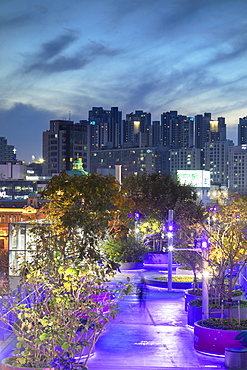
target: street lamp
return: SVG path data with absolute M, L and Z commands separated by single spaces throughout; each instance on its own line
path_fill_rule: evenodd
M 139 212 L 135 212 L 135 235 L 136 241 L 139 241 L 139 224 L 140 214 Z
M 217 219 L 216 214 L 217 216 L 217 207 L 215 206 L 211 208 L 209 206 L 208 211 L 209 215 L 208 216 L 208 227 L 204 235 L 201 239 L 202 262 L 202 318 L 204 319 L 208 319 L 209 317 L 209 307 L 208 286 L 208 279 L 209 275 L 208 268 L 208 256 L 209 244 L 209 240 L 208 236 L 210 235 L 212 225 L 214 229 L 215 228 Z M 211 217 L 211 213 L 212 211 L 212 215 Z M 211 219 L 212 217 L 212 221 L 211 223 Z
M 167 228 L 168 246 L 168 292 L 171 292 L 172 290 L 172 266 L 173 252 L 172 254 L 173 248 L 173 233 L 174 229 L 173 220 L 173 210 L 169 210 Z
M 209 307 L 208 288 L 208 248 L 209 244 L 207 238 L 202 238 L 201 241 L 202 261 L 202 318 L 204 319 L 208 319 L 209 317 Z

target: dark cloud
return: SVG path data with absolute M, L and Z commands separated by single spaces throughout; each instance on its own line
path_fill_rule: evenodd
M 221 63 L 228 62 L 234 60 L 243 56 L 246 56 L 247 52 L 247 33 L 246 29 L 247 25 L 246 21 L 245 27 L 243 26 L 234 31 L 233 29 L 232 32 L 232 36 L 228 38 L 227 38 L 226 42 L 224 46 L 220 46 L 216 49 L 219 50 L 216 54 L 215 58 L 212 61 L 212 63 Z M 244 27 L 245 29 L 246 30 L 241 29 Z
M 26 64 L 25 69 L 25 73 L 28 73 L 37 71 L 49 74 L 83 69 L 85 66 L 101 56 L 114 56 L 120 53 L 120 49 L 112 49 L 108 48 L 101 43 L 95 41 L 89 40 L 88 44 L 83 47 L 80 51 L 71 56 L 68 56 L 61 53 L 71 45 L 77 40 L 76 36 L 72 34 L 61 36 L 53 40 L 42 45 L 42 49 L 40 52 L 33 56 L 34 61 L 30 64 Z
M 7 138 L 9 144 L 16 146 L 18 159 L 31 161 L 31 155 L 33 154 L 38 157 L 40 157 L 42 153 L 41 147 L 42 139 L 42 131 L 48 130 L 50 118 L 51 120 L 54 114 L 51 111 L 38 109 L 31 105 L 27 105 L 20 103 L 16 103 L 12 108 L 4 110 L 0 109 L 0 136 Z
M 36 59 L 41 60 L 45 60 L 53 58 L 55 56 L 67 48 L 73 43 L 77 40 L 77 36 L 73 33 L 69 33 L 58 37 L 53 40 L 50 41 L 45 43 L 41 46 L 41 50 L 35 57 Z
M 22 26 L 27 23 L 27 22 L 32 21 L 33 16 L 30 12 L 30 14 L 22 14 L 14 17 L 8 18 L 0 17 L 0 29 L 4 30 L 8 29 L 17 28 L 20 26 Z

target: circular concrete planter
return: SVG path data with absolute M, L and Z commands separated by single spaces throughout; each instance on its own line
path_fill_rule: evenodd
M 176 270 L 176 274 L 181 275 L 193 276 L 193 271 L 191 270 L 184 269 L 181 267 L 177 267 Z
M 38 367 L 32 368 L 34 367 L 18 367 L 7 364 L 7 362 L 9 358 L 6 358 L 2 360 L 1 365 L 1 369 L 4 370 L 55 370 L 54 368 L 48 367 L 36 368 Z
M 199 296 L 191 294 L 188 293 L 188 289 L 187 292 L 186 290 L 184 294 L 185 302 L 185 310 L 187 313 L 188 309 L 188 305 L 190 301 L 195 300 L 199 298 L 201 298 L 201 296 Z
M 140 269 L 143 267 L 143 263 L 141 262 L 123 262 L 121 263 L 120 264 L 120 271 L 121 269 L 125 270 Z
M 200 326 L 197 321 L 194 326 L 194 348 L 199 352 L 214 355 L 221 355 L 223 356 L 225 352 L 225 348 L 230 347 L 238 347 L 243 348 L 240 343 L 240 342 L 234 339 L 241 331 L 227 330 L 213 329 Z
M 159 280 L 147 278 L 146 280 L 146 284 L 149 285 L 157 287 L 167 288 L 168 286 L 168 282 L 166 281 Z M 172 284 L 172 288 L 175 289 L 182 289 L 180 290 L 191 289 L 192 287 L 192 282 L 174 282 L 173 280 Z
M 188 311 L 187 324 L 191 326 L 193 326 L 196 321 L 202 320 L 202 307 L 198 307 L 192 306 L 188 302 Z M 209 309 L 209 317 L 216 318 L 220 318 L 221 316 L 221 309 L 213 309 L 212 308 L 211 313 Z M 243 319 L 247 319 L 247 307 L 241 307 L 240 310 L 240 318 Z M 232 310 L 232 314 L 233 318 L 238 318 L 238 308 L 233 308 Z M 228 309 L 224 309 L 224 317 L 222 318 L 227 318 L 228 316 Z

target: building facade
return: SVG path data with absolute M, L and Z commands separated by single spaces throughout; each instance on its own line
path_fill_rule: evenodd
M 83 120 L 79 123 L 74 123 L 73 121 L 61 120 L 52 120 L 50 123 L 50 129 L 44 132 L 43 133 L 43 156 L 44 162 L 43 166 L 44 170 L 44 175 L 53 176 L 51 175 L 57 174 L 63 171 L 71 170 L 74 159 L 79 158 L 83 161 L 84 167 L 87 168 L 87 126 Z
M 4 180 L 0 180 L 0 202 L 7 201 L 20 201 L 28 199 L 30 193 L 35 192 L 38 194 L 44 190 L 50 179 L 49 177 L 44 177 L 42 178 L 36 177 L 31 180 L 23 180 L 25 179 L 18 180 L 8 179 Z
M 169 151 L 170 155 L 170 173 L 174 174 L 179 170 L 200 170 L 200 153 L 201 153 L 199 148 L 191 147 L 193 148 L 176 149 L 172 149 Z
M 210 171 L 211 185 L 228 186 L 228 156 L 229 148 L 234 145 L 232 140 L 225 141 L 221 141 L 207 142 L 205 145 L 205 169 Z
M 0 163 L 11 162 L 15 162 L 17 157 L 16 156 L 16 150 L 14 146 L 15 145 L 8 145 L 7 140 L 5 137 L 0 137 Z
M 107 148 L 120 148 L 122 145 L 122 136 L 123 138 L 122 130 L 122 112 L 118 110 L 118 107 L 113 107 L 112 106 L 110 110 L 106 110 L 101 107 L 93 107 L 89 112 L 88 120 L 88 124 L 90 128 L 91 146 L 91 150 L 97 150 Z
M 152 134 L 153 135 L 151 120 L 151 113 L 149 113 L 139 110 L 125 115 L 127 117 L 123 121 L 123 138 L 122 147 L 126 148 L 135 147 L 147 147 L 152 146 L 153 142 Z
M 9 225 L 13 223 L 17 223 L 32 219 L 40 219 L 44 218 L 44 214 L 40 210 L 41 204 L 37 197 L 37 193 L 33 192 L 29 194 L 28 199 L 24 200 L 6 200 L 0 202 L 0 249 L 8 250 L 9 235 Z
M 242 117 L 244 118 L 239 118 L 238 131 L 238 146 L 240 146 L 244 144 L 247 144 L 247 117 Z
M 234 194 L 247 195 L 247 144 L 239 146 L 233 146 L 229 148 L 229 193 Z
M 156 172 L 156 159 L 155 148 L 138 148 L 135 147 L 131 148 L 119 149 L 103 150 L 93 151 L 91 161 L 91 172 L 100 173 L 114 173 L 115 169 L 115 165 L 122 165 L 122 175 L 134 175 L 138 173 L 143 173 L 145 172 L 149 174 Z
M 182 115 L 178 115 L 178 111 L 172 111 L 161 114 L 161 141 L 163 146 L 167 146 L 171 148 L 188 148 L 193 146 L 194 128 L 194 118 Z

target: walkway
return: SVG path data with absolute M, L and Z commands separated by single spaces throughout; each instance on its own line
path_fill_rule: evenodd
M 187 319 L 187 314 L 184 310 L 184 304 L 183 291 L 176 290 L 170 293 L 163 289 L 149 287 L 146 308 L 140 309 L 138 300 L 134 293 L 124 299 L 120 304 L 121 311 L 113 322 L 108 325 L 107 329 L 100 338 L 96 346 L 96 352 L 90 360 L 88 364 L 89 370 L 158 370 L 180 368 L 184 370 L 194 369 L 225 369 L 223 357 L 214 357 L 200 354 L 195 351 L 193 347 L 193 330 L 186 325 Z M 140 278 L 138 270 L 134 271 L 124 271 L 116 276 L 116 280 L 125 280 L 130 276 L 132 282 L 138 282 Z M 157 275 L 157 271 L 143 273 L 147 276 Z

